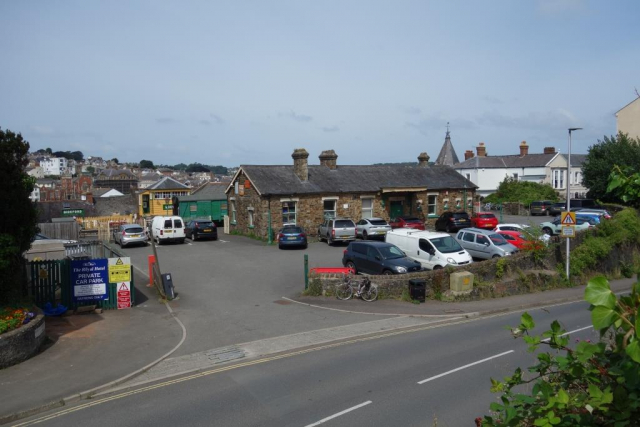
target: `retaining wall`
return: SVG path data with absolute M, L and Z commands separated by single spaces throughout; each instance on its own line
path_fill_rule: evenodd
M 19 363 L 33 356 L 38 352 L 46 337 L 45 330 L 45 317 L 43 312 L 39 308 L 34 308 L 36 317 L 27 324 L 9 332 L 0 335 L 0 369 Z

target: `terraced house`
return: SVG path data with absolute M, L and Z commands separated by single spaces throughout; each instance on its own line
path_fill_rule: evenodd
M 228 200 L 231 230 L 267 237 L 270 229 L 276 231 L 284 224 L 295 224 L 301 226 L 311 235 L 315 235 L 319 224 L 326 218 L 345 217 L 357 221 L 362 218 L 381 217 L 387 220 L 403 215 L 416 215 L 431 224 L 445 210 L 471 209 L 475 196 L 476 186 L 447 165 L 429 165 L 429 155 L 421 152 L 416 165 L 337 165 L 338 155 L 332 150 L 324 151 L 319 155 L 320 165 L 308 165 L 308 152 L 304 149 L 297 149 L 292 153 L 293 165 L 241 165 L 225 192 Z

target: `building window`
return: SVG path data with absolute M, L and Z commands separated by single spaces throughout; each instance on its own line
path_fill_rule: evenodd
M 559 185 L 559 172 L 561 171 L 555 170 L 553 172 L 553 188 L 557 189 L 560 188 Z
M 236 222 L 236 206 L 235 201 L 231 201 L 231 222 L 235 224 Z
M 466 173 L 466 179 L 469 180 L 470 180 L 470 173 Z
M 427 200 L 428 201 L 427 206 L 428 207 L 427 211 L 428 215 L 437 215 L 437 195 L 428 195 Z
M 518 173 L 513 173 L 513 176 L 514 180 L 518 181 Z
M 323 203 L 324 219 L 331 219 L 336 217 L 336 200 L 324 200 Z
M 362 218 L 372 218 L 373 216 L 373 203 L 374 199 L 372 198 L 363 198 L 362 201 Z
M 248 211 L 248 225 L 251 229 L 252 228 L 254 227 L 254 212 L 252 208 L 251 207 Z
M 296 202 L 292 201 L 287 202 L 282 202 L 282 220 L 284 226 L 288 224 L 295 225 L 296 223 Z
M 559 172 L 560 186 L 559 188 L 564 188 L 564 171 L 557 171 Z

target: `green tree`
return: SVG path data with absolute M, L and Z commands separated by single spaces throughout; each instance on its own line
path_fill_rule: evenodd
M 148 160 L 141 160 L 140 163 L 140 168 L 145 169 L 156 169 L 152 161 Z
M 609 137 L 605 136 L 603 140 L 590 147 L 586 158 L 582 165 L 583 179 L 583 184 L 589 189 L 588 197 L 606 202 L 618 203 L 622 202 L 619 192 L 607 192 L 607 188 L 609 184 L 609 175 L 616 165 L 623 171 L 633 170 L 634 171 L 640 170 L 640 140 L 631 138 L 627 134 L 619 133 L 618 135 Z
M 119 162 L 118 158 L 114 158 L 112 159 L 111 160 L 111 161 L 117 164 L 121 163 Z
M 507 177 L 500 183 L 496 192 L 486 197 L 484 202 L 496 203 L 511 202 L 522 203 L 528 207 L 532 201 L 539 200 L 547 200 L 556 201 L 558 197 L 554 189 L 548 184 L 541 184 L 533 182 L 523 181 L 519 181 L 515 178 Z
M 185 171 L 189 173 L 194 172 L 210 172 L 210 169 L 204 165 L 203 165 L 199 163 L 193 163 L 189 165 L 188 165 Z
M 3 184 L 2 189 L 3 201 L 0 205 L 0 214 L 3 219 L 0 223 L 0 306 L 22 297 L 26 282 L 23 253 L 28 250 L 37 231 L 37 212 L 34 204 L 29 198 L 35 184 L 35 179 L 26 174 L 25 169 L 28 162 L 29 143 L 22 138 L 21 134 L 16 134 L 8 130 L 4 131 L 0 127 L 0 180 Z
M 95 172 L 95 168 L 93 166 L 89 166 L 86 168 L 87 172 L 89 172 L 92 176 Z

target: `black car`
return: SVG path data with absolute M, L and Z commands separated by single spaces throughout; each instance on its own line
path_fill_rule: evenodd
M 452 212 L 445 212 L 436 220 L 435 227 L 436 231 L 445 231 L 451 233 L 463 228 L 471 227 L 470 219 L 468 213 L 464 211 L 456 212 Z
M 420 263 L 406 256 L 402 250 L 393 244 L 382 242 L 365 241 L 367 242 L 351 242 L 344 252 L 342 262 L 345 267 L 351 268 L 358 272 L 380 275 L 381 274 L 387 275 L 414 272 L 423 270 Z
M 307 238 L 306 234 L 302 228 L 298 226 L 284 226 L 279 232 L 277 236 L 278 244 L 279 248 L 282 249 L 285 247 L 289 247 L 293 246 L 305 248 L 306 249 L 308 245 Z
M 215 224 L 211 220 L 205 219 L 196 219 L 188 222 L 185 228 L 185 236 L 189 238 L 193 241 L 204 238 L 209 239 L 217 240 L 217 228 Z
M 555 216 L 559 215 L 564 211 L 566 211 L 566 202 L 557 202 L 552 204 L 548 211 L 550 215 L 555 217 Z

